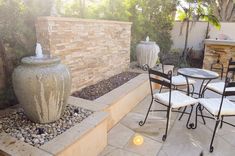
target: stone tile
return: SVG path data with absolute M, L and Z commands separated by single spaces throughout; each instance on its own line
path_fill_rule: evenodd
M 145 125 L 141 126 L 139 126 L 139 121 L 143 120 L 145 116 L 141 114 L 134 113 L 130 113 L 123 119 L 122 119 L 121 123 L 136 132 L 140 134 L 153 139 L 161 142 L 162 138 L 163 134 L 164 135 L 166 124 L 166 119 L 164 119 L 161 117 L 149 115 L 149 117 L 146 122 Z M 170 130 L 173 125 L 174 121 L 175 120 L 171 120 L 170 125 L 171 123 Z
M 234 147 L 230 145 L 230 144 L 220 137 L 217 136 L 215 139 L 213 146 L 214 146 L 214 151 L 213 153 L 209 153 L 209 145 L 208 143 L 206 147 L 206 144 L 204 150 L 203 148 L 204 155 L 221 156 L 233 156 L 235 152 L 235 151 Z
M 151 96 L 150 95 L 146 96 L 131 112 L 133 112 L 145 115 L 147 111 L 150 104 L 151 98 Z
M 168 156 L 181 156 L 198 155 L 203 151 L 204 155 L 217 155 L 215 156 L 224 155 L 231 155 L 233 151 L 228 149 L 233 149 L 233 146 L 231 145 L 218 135 L 216 135 L 214 142 L 214 149 L 215 147 L 213 154 L 209 153 L 209 146 L 212 136 L 212 131 L 205 126 L 201 124 L 199 124 L 197 129 L 193 130 L 190 130 L 186 129 L 182 123 L 177 121 L 172 129 L 172 130 L 168 136 L 168 137 L 162 148 Z
M 164 150 L 160 150 L 158 154 L 156 155 L 159 156 L 168 156 Z
M 165 155 L 170 156 L 199 156 L 202 150 L 202 149 L 195 147 L 193 146 L 195 145 L 189 144 L 179 144 L 175 145 L 171 145 L 173 146 L 167 148 L 163 148 L 164 152 L 165 150 Z
M 99 155 L 102 156 L 141 156 L 135 153 L 131 152 L 121 149 L 115 149 L 111 151 L 112 152 L 107 153 L 104 155 Z
M 231 144 L 231 146 L 235 147 L 235 132 L 234 127 L 227 125 L 224 124 L 222 128 L 222 129 L 217 130 L 219 131 L 219 135 L 226 141 Z
M 103 151 L 99 154 L 99 156 L 103 156 L 107 155 L 111 153 L 116 149 L 118 148 L 108 145 L 107 145 Z
M 142 145 L 136 145 L 133 143 L 133 139 L 135 135 L 133 135 L 133 136 L 129 141 L 127 145 L 126 145 L 124 149 L 128 151 L 129 151 L 145 156 L 156 156 L 160 149 L 162 144 L 158 142 L 143 136 L 144 141 Z
M 133 136 L 134 132 L 130 129 L 126 127 L 121 124 L 118 124 L 110 130 L 108 134 L 108 144 L 112 146 L 122 148 L 128 143 L 129 139 Z

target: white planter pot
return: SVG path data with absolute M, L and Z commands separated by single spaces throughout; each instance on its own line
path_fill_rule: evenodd
M 160 48 L 159 47 L 155 42 L 151 42 L 141 41 L 140 44 L 137 45 L 136 51 L 137 61 L 140 66 L 143 66 L 144 64 L 148 64 L 151 69 L 156 64 L 158 57 L 158 53 L 160 52 Z

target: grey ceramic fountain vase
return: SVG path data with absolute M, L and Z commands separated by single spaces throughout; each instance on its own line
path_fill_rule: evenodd
M 44 56 L 43 58 L 39 58 L 33 56 L 29 57 L 24 57 L 21 61 L 22 64 L 15 69 L 13 73 L 13 84 L 14 90 L 19 102 L 28 118 L 33 121 L 39 123 L 49 123 L 58 120 L 62 115 L 64 110 L 67 103 L 67 99 L 70 94 L 71 84 L 71 78 L 69 70 L 66 66 L 60 63 L 60 59 L 58 57 L 54 57 Z

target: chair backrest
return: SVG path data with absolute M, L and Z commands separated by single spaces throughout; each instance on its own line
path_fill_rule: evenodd
M 231 58 L 230 57 L 227 70 L 226 74 L 225 83 L 223 90 L 223 92 L 222 96 L 219 110 L 218 114 L 218 118 L 220 116 L 221 110 L 223 103 L 224 98 L 228 96 L 235 96 L 235 91 L 233 91 L 230 89 L 228 88 L 235 87 L 235 82 L 232 82 L 231 79 L 232 78 L 234 77 L 235 67 L 235 61 L 231 60 L 233 59 Z
M 230 77 L 228 76 L 234 76 L 235 68 L 235 60 L 234 62 L 232 58 L 230 58 L 228 65 L 227 71 L 226 74 L 226 80 L 228 78 L 232 78 Z M 230 75 L 231 74 L 233 75 Z
M 146 64 L 142 67 L 144 67 L 144 70 L 148 70 L 150 84 L 151 92 L 152 96 L 153 94 L 153 90 L 152 83 L 156 83 L 169 89 L 170 89 L 171 92 L 172 80 L 172 71 L 169 71 L 168 74 L 163 73 L 162 71 L 158 71 L 153 68 L 148 68 L 150 67 Z
M 168 74 L 169 71 L 173 71 L 174 69 L 174 65 L 166 64 L 161 63 L 162 72 L 166 74 Z
M 227 77 L 225 81 L 225 83 L 222 96 L 221 102 L 218 114 L 218 118 L 220 115 L 220 114 L 223 103 L 224 98 L 228 96 L 235 96 L 235 89 L 230 89 L 233 87 L 235 87 L 235 82 L 230 80 L 232 79 Z

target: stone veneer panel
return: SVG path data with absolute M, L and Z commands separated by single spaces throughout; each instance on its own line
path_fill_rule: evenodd
M 211 65 L 211 64 L 217 61 L 218 55 L 219 53 L 220 55 L 220 62 L 223 64 L 224 68 L 224 75 L 222 76 L 225 76 L 225 72 L 226 74 L 229 59 L 231 58 L 235 59 L 235 46 L 231 45 L 220 45 L 210 44 L 206 44 L 204 57 L 203 64 L 203 68 L 205 69 L 209 69 L 210 71 Z M 218 72 L 219 74 L 221 73 L 219 72 Z M 216 51 L 216 55 L 215 53 Z
M 43 50 L 48 54 L 55 55 L 61 57 L 63 63 L 69 66 L 72 74 L 72 91 L 78 90 L 84 87 L 95 83 L 101 80 L 109 77 L 119 73 L 126 70 L 129 66 L 130 58 L 130 47 L 131 27 L 131 23 L 127 22 L 108 21 L 100 20 L 80 19 L 74 18 L 52 17 L 39 17 L 36 23 L 37 38 L 38 42 L 42 44 Z

